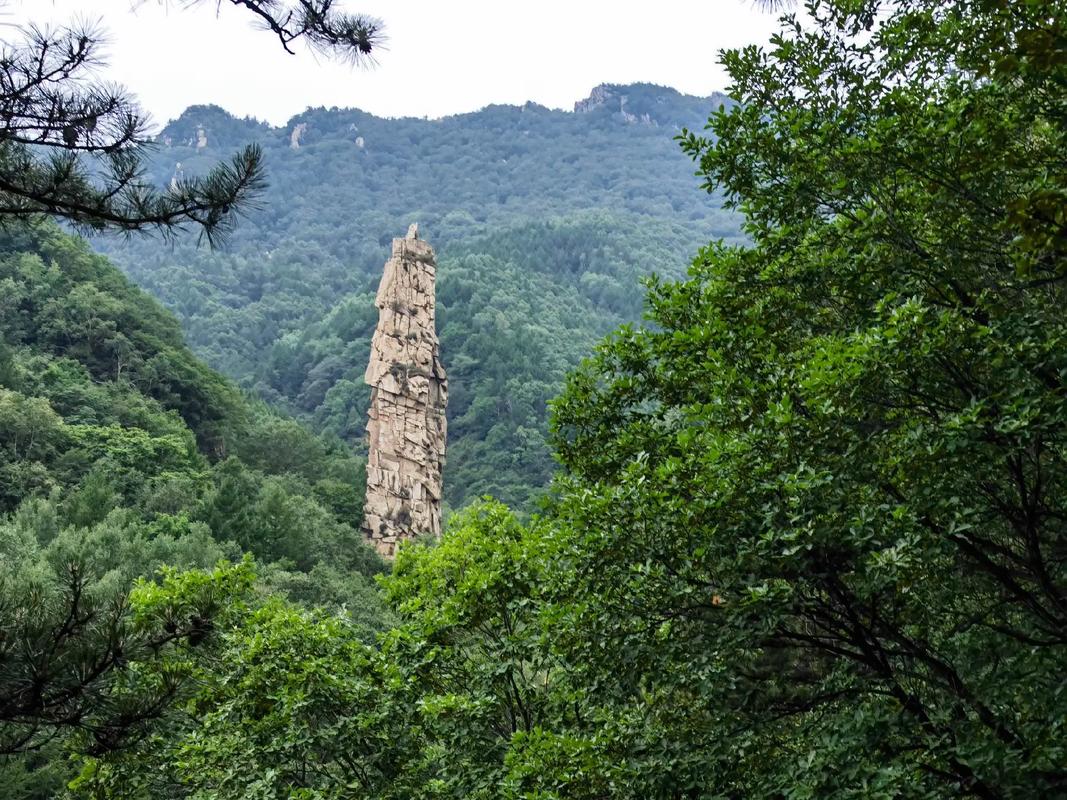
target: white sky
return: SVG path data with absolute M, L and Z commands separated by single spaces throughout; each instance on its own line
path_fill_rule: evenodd
M 309 106 L 357 107 L 381 116 L 439 116 L 476 110 L 490 103 L 522 103 L 528 100 L 567 110 L 597 84 L 645 81 L 674 87 L 686 93 L 704 95 L 724 88 L 728 81 L 716 58 L 719 48 L 766 42 L 776 25 L 775 15 L 761 12 L 748 0 L 660 0 L 654 3 L 619 0 L 547 0 L 521 3 L 495 0 L 337 0 L 346 9 L 383 18 L 389 39 L 376 68 L 358 70 L 299 50 L 296 56 L 287 55 L 271 35 L 255 29 L 249 12 L 231 6 L 229 0 L 205 0 L 190 8 L 185 0 L 0 0 L 2 22 L 100 20 L 110 35 L 107 76 L 132 90 L 158 125 L 195 103 L 214 103 L 239 116 L 250 115 L 279 125 Z M 9 39 L 15 30 L 5 25 L 0 38 Z

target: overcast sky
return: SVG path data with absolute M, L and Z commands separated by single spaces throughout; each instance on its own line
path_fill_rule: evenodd
M 226 1 L 206 0 L 190 8 L 187 0 L 0 0 L 5 22 L 99 20 L 110 35 L 108 76 L 131 89 L 158 125 L 176 116 L 191 103 L 215 103 L 240 116 L 250 115 L 279 125 L 309 106 L 357 107 L 381 116 L 440 116 L 476 110 L 490 103 L 522 103 L 528 100 L 567 110 L 599 83 L 653 82 L 702 96 L 725 87 L 728 80 L 716 62 L 718 49 L 765 41 L 775 27 L 775 16 L 758 11 L 749 0 L 662 0 L 652 3 L 621 0 L 543 0 L 519 3 L 506 0 L 345 0 L 343 8 L 375 15 L 386 23 L 388 42 L 373 69 L 351 68 L 302 51 L 288 56 L 270 35 L 254 29 L 251 15 Z M 3 27 L 5 40 L 15 33 L 10 26 Z

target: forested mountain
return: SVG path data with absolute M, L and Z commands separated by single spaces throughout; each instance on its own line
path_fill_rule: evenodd
M 57 505 L 60 522 L 89 527 L 115 513 L 145 521 L 154 536 L 192 533 L 233 545 L 225 553 L 253 552 L 260 560 L 307 572 L 320 564 L 349 565 L 338 574 L 374 572 L 376 561 L 360 543 L 363 466 L 339 440 L 317 436 L 244 393 L 200 361 L 186 348 L 176 319 L 127 280 L 106 258 L 92 253 L 85 242 L 44 224 L 3 232 L 0 241 L 0 415 L 0 445 L 3 449 L 0 513 L 16 512 L 26 498 L 45 497 Z
M 185 347 L 177 320 L 80 240 L 47 223 L 2 230 L 0 237 L 0 579 L 5 601 L 28 602 L 26 614 L 0 638 L 3 694 L 43 675 L 56 679 L 64 669 L 81 676 L 88 667 L 75 659 L 71 665 L 51 663 L 47 651 L 14 654 L 8 648 L 36 624 L 45 641 L 60 620 L 50 618 L 66 592 L 63 575 L 67 558 L 80 565 L 86 597 L 113 589 L 164 564 L 182 568 L 209 568 L 222 558 L 257 557 L 261 590 L 310 604 L 342 609 L 368 633 L 387 619 L 371 578 L 384 567 L 358 531 L 362 512 L 363 466 L 340 441 L 322 439 L 242 394 L 232 383 L 204 365 Z M 54 780 L 40 771 L 23 777 L 25 761 L 0 762 L 0 796 L 19 796 L 24 779 L 44 793 Z M 95 636 L 76 628 L 65 635 L 73 642 Z M 103 611 L 86 605 L 87 620 Z M 0 731 L 0 750 L 10 743 Z
M 1067 797 L 1067 167 L 1067 9 L 1061 0 L 817 0 L 801 21 L 787 14 L 770 44 L 723 53 L 737 103 L 680 141 L 702 180 L 744 219 L 745 240 L 700 246 L 684 277 L 647 280 L 645 322 L 621 325 L 592 349 L 551 404 L 552 490 L 536 514 L 484 500 L 450 516 L 442 535 L 404 543 L 387 573 L 359 539 L 360 460 L 332 433 L 313 435 L 252 392 L 251 387 L 349 439 L 359 437 L 357 352 L 377 271 L 359 273 L 356 262 L 295 239 L 277 270 L 244 231 L 222 256 L 186 247 L 138 262 L 139 241 L 123 257 L 185 304 L 185 322 L 202 337 L 230 311 L 240 325 L 214 344 L 246 389 L 210 370 L 184 345 L 177 321 L 82 241 L 62 233 L 26 195 L 62 221 L 122 229 L 155 224 L 145 210 L 223 207 L 236 192 L 171 192 L 157 204 L 102 203 L 62 151 L 80 145 L 76 129 L 21 187 L 12 180 L 30 147 L 0 135 L 0 193 L 8 203 L 0 240 L 0 794 L 20 800 L 700 800 L 704 798 L 1006 800 Z M 512 220 L 498 202 L 484 232 L 437 236 L 448 260 L 441 328 L 454 353 L 457 483 L 518 493 L 512 482 L 545 469 L 533 450 L 542 394 L 598 327 L 637 312 L 626 284 L 683 235 L 661 216 L 592 207 Z M 597 124 L 655 128 L 652 107 L 603 89 L 582 105 Z M 267 155 L 300 160 L 315 147 L 310 122 L 299 150 L 275 141 Z M 78 35 L 37 43 L 29 52 L 78 52 Z M 274 137 L 265 125 L 223 121 Z M 190 133 L 192 150 L 213 134 Z
M 253 142 L 263 147 L 270 188 L 222 249 L 214 251 L 182 239 L 165 248 L 151 240 L 98 240 L 128 274 L 178 315 L 193 350 L 249 390 L 359 449 L 369 393 L 362 380 L 377 312 L 372 301 L 390 240 L 414 221 L 439 253 L 438 327 L 451 390 L 446 499 L 454 508 L 486 492 L 521 506 L 546 486 L 553 464 L 546 442 L 546 401 L 559 391 L 564 375 L 602 334 L 641 315 L 641 277 L 653 272 L 677 278 L 694 248 L 709 239 L 738 237 L 738 221 L 717 200 L 696 190 L 694 168 L 674 139 L 684 125 L 698 130 L 724 97 L 695 98 L 650 84 L 598 87 L 570 113 L 537 106 L 499 106 L 443 119 L 381 119 L 357 110 L 310 109 L 280 128 L 231 116 L 218 107 L 191 107 L 159 135 L 152 176 L 161 183 L 201 173 L 237 146 Z

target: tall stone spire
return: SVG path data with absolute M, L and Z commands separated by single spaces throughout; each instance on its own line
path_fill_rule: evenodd
M 440 508 L 446 432 L 447 379 L 439 357 L 435 323 L 435 253 L 428 243 L 419 240 L 417 224 L 412 225 L 406 237 L 393 239 L 391 258 L 386 262 L 376 301 L 380 318 L 372 340 L 371 354 L 364 380 L 372 387 L 368 425 L 369 449 L 364 524 L 364 534 L 384 557 L 392 557 L 400 540 L 422 534 L 440 534 Z

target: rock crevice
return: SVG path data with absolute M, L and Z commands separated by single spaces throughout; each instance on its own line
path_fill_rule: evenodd
M 414 224 L 405 238 L 394 239 L 376 299 L 380 317 L 373 338 L 365 381 L 372 387 L 367 429 L 369 446 L 364 524 L 364 533 L 382 556 L 393 557 L 399 541 L 419 535 L 440 533 L 440 505 L 446 434 L 447 379 L 440 359 L 435 324 L 435 253 L 428 243 L 420 240 Z

